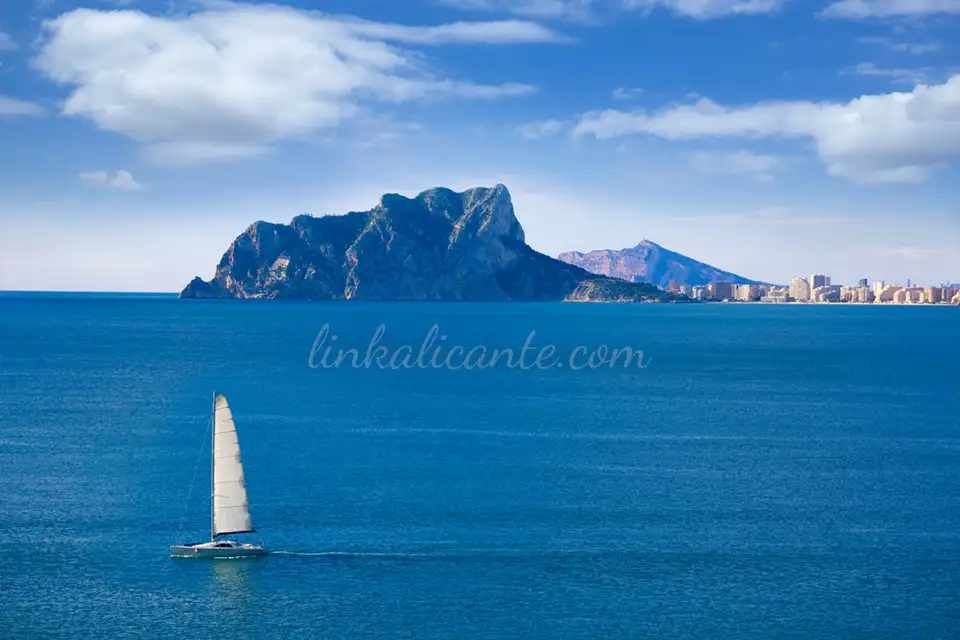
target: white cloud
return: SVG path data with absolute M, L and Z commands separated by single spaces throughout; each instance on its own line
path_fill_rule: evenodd
M 0 117 L 31 116 L 35 117 L 44 115 L 44 109 L 37 104 L 0 95 Z
M 394 24 L 378 23 L 360 20 L 338 18 L 345 29 L 355 35 L 361 37 L 409 44 L 436 45 L 474 43 L 496 45 L 503 45 L 527 43 L 555 43 L 570 42 L 571 39 L 533 22 L 516 20 L 511 20 L 480 22 L 459 22 L 427 27 L 414 27 Z
M 667 9 L 676 14 L 697 19 L 712 19 L 735 15 L 748 15 L 772 13 L 782 5 L 783 0 L 622 0 L 626 8 L 649 10 L 661 7 Z
M 130 191 L 135 191 L 140 189 L 141 185 L 136 182 L 130 172 L 123 170 L 116 171 L 103 171 L 83 172 L 77 175 L 83 182 L 96 187 Z
M 614 99 L 623 100 L 629 100 L 637 97 L 643 94 L 644 90 L 641 88 L 618 87 L 613 90 L 612 95 Z
M 545 42 L 558 40 L 551 31 L 531 23 L 514 21 L 479 23 L 460 22 L 432 27 L 414 27 L 369 22 L 276 6 L 221 3 L 187 16 L 154 17 L 137 11 L 74 10 L 45 23 L 46 39 L 34 64 L 50 79 L 75 88 L 63 105 L 63 114 L 89 119 L 105 130 L 120 133 L 148 145 L 152 155 L 170 160 L 204 160 L 231 159 L 263 152 L 273 142 L 301 137 L 353 118 L 367 105 L 451 98 L 486 100 L 531 94 L 536 88 L 520 83 L 489 85 L 435 77 L 423 65 L 421 55 L 390 43 L 395 42 L 422 44 Z
M 407 85 L 411 89 L 406 96 L 401 92 L 401 99 L 412 99 L 422 97 L 432 93 L 442 96 L 447 94 L 460 97 L 487 100 L 509 97 L 518 97 L 532 94 L 536 92 L 536 87 L 529 85 L 517 83 L 506 83 L 499 85 L 480 85 L 467 82 L 445 80 L 438 82 L 434 81 L 419 84 L 411 83 Z
M 0 30 L 0 52 L 5 52 L 12 51 L 17 49 L 17 45 L 10 35 L 1 29 Z
M 935 40 L 927 42 L 913 42 L 899 41 L 884 37 L 865 37 L 856 39 L 858 43 L 876 45 L 882 46 L 894 52 L 916 54 L 916 55 L 938 51 L 942 48 L 940 42 Z
M 222 162 L 230 162 L 261 155 L 269 152 L 270 146 L 261 143 L 235 144 L 219 142 L 169 141 L 152 143 L 146 149 L 146 157 L 150 160 L 159 164 L 176 165 L 204 164 Z
M 524 124 L 517 127 L 518 133 L 525 139 L 532 140 L 555 135 L 572 124 L 566 121 L 556 120 L 543 120 Z
M 829 18 L 853 19 L 876 18 L 883 18 L 926 15 L 946 13 L 951 14 L 960 14 L 960 0 L 841 0 L 830 5 L 821 12 L 821 16 Z
M 955 75 L 941 85 L 917 85 L 912 91 L 862 96 L 845 103 L 772 101 L 730 108 L 703 97 L 692 104 L 676 105 L 656 113 L 609 110 L 583 114 L 573 133 L 605 139 L 634 134 L 647 134 L 673 140 L 719 137 L 761 138 L 768 137 L 812 139 L 820 158 L 831 175 L 843 177 L 862 184 L 923 181 L 932 169 L 960 157 L 960 75 Z
M 596 4 L 595 0 L 438 0 L 442 4 L 466 11 L 507 13 L 521 16 L 544 19 L 583 19 L 589 16 L 592 8 Z
M 779 156 L 764 154 L 757 154 L 747 151 L 740 150 L 731 152 L 714 152 L 700 151 L 689 154 L 688 160 L 692 169 L 697 172 L 707 176 L 750 175 L 760 182 L 769 182 L 773 180 L 773 172 L 781 168 L 785 163 L 785 159 Z
M 856 218 L 848 215 L 844 212 L 824 212 L 798 211 L 786 205 L 772 205 L 741 213 L 715 216 L 718 220 L 727 221 L 731 223 L 746 223 L 753 227 L 760 224 L 770 227 L 807 227 L 822 230 L 829 228 L 836 229 L 846 228 L 856 224 Z
M 865 76 L 886 77 L 896 82 L 916 85 L 929 81 L 928 73 L 931 69 L 927 68 L 910 69 L 908 68 L 878 68 L 872 63 L 864 62 L 844 71 L 844 73 Z
M 764 14 L 776 11 L 785 0 L 438 0 L 442 4 L 468 11 L 497 12 L 544 19 L 569 19 L 584 20 L 597 17 L 600 13 L 608 13 L 624 11 L 642 11 L 647 12 L 660 8 L 665 9 L 675 14 L 698 19 L 711 19 L 734 15 Z
M 893 254 L 902 258 L 912 261 L 917 261 L 921 259 L 923 252 L 919 247 L 913 246 L 906 246 L 902 247 L 899 247 L 891 251 Z
M 740 214 L 738 217 L 743 220 L 751 221 L 779 223 L 793 220 L 796 216 L 790 208 L 782 205 L 775 205 Z

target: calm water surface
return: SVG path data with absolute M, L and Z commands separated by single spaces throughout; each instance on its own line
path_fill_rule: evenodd
M 658 638 L 956 638 L 960 632 L 960 314 L 957 309 L 739 305 L 377 304 L 182 302 L 166 298 L 6 296 L 0 306 L 0 638 Z M 579 345 L 634 346 L 651 358 L 647 369 L 461 371 L 310 369 L 306 360 L 315 335 L 326 321 L 344 346 L 364 349 L 379 322 L 387 323 L 386 344 L 418 344 L 435 321 L 456 345 L 520 348 L 529 331 L 566 354 Z M 247 562 L 170 560 L 169 544 L 208 537 L 209 449 L 205 450 L 212 390 L 228 395 L 237 418 L 255 524 L 275 555 Z

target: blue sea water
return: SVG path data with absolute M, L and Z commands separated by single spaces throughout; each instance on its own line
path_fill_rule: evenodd
M 189 301 L 160 297 L 0 296 L 0 638 L 730 638 L 957 638 L 960 633 L 960 315 L 955 308 L 849 306 L 277 303 Z M 648 367 L 591 369 L 392 370 L 308 367 L 308 351 L 326 322 L 342 347 L 364 349 L 381 321 L 386 345 L 417 344 L 437 322 L 451 344 L 519 349 L 530 332 L 565 355 L 580 345 L 643 348 Z M 209 410 L 213 389 L 229 397 L 237 422 L 257 535 L 279 554 L 243 561 L 172 560 L 168 545 L 209 536 Z

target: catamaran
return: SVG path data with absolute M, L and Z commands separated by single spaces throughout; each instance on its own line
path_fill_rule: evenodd
M 228 539 L 223 537 L 255 532 L 250 513 L 235 423 L 227 400 L 223 395 L 214 393 L 212 423 L 211 500 L 211 540 L 207 542 L 182 544 L 171 546 L 171 557 L 214 558 L 237 558 L 266 555 L 267 551 L 262 544 L 242 543 L 235 539 Z

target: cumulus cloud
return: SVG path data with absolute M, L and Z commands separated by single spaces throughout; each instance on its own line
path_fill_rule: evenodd
M 103 171 L 83 172 L 77 175 L 84 182 L 94 187 L 131 191 L 135 191 L 140 189 L 141 185 L 136 182 L 131 173 L 125 170 L 119 170 L 117 171 Z
M 960 14 L 960 0 L 841 0 L 830 5 L 821 12 L 821 16 L 828 18 L 852 19 L 883 18 L 930 15 L 935 14 Z
M 35 117 L 44 115 L 44 109 L 37 104 L 0 95 L 0 117 L 34 116 Z
M 570 125 L 570 123 L 562 120 L 543 120 L 524 124 L 517 127 L 517 132 L 525 139 L 532 140 L 552 136 L 557 134 Z
M 105 130 L 119 133 L 146 144 L 153 155 L 173 160 L 224 160 L 261 153 L 273 142 L 301 137 L 352 118 L 366 105 L 448 98 L 487 100 L 531 94 L 536 88 L 520 83 L 486 85 L 458 79 L 438 78 L 425 68 L 420 55 L 395 43 L 427 45 L 485 43 L 550 42 L 559 39 L 551 31 L 532 23 L 513 21 L 478 23 L 462 22 L 431 27 L 417 27 L 369 22 L 276 6 L 217 3 L 200 12 L 182 16 L 155 17 L 136 11 L 75 10 L 44 23 L 46 37 L 35 63 L 44 76 L 74 89 L 63 105 L 62 114 L 89 119 Z
M 757 180 L 763 182 L 769 182 L 773 180 L 773 172 L 782 167 L 786 160 L 780 156 L 765 154 L 758 154 L 742 150 L 728 152 L 716 152 L 700 151 L 689 154 L 688 159 L 690 165 L 693 170 L 704 175 L 712 176 L 735 175 L 751 175 Z
M 686 140 L 714 137 L 812 139 L 819 156 L 830 174 L 863 184 L 923 181 L 934 168 L 960 157 L 960 75 L 955 75 L 941 85 L 917 85 L 912 91 L 862 96 L 845 103 L 793 101 L 775 101 L 735 107 L 725 106 L 703 97 L 691 104 L 674 105 L 659 112 L 605 110 L 583 114 L 574 130 L 575 134 L 607 139 L 634 134 L 647 134 L 673 140 Z

